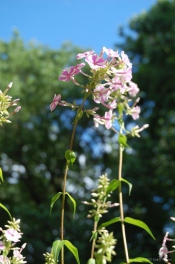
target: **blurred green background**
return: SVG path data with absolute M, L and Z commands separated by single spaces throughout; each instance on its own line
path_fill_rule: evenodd
M 55 93 L 61 93 L 63 99 L 71 102 L 80 100 L 81 96 L 80 89 L 71 83 L 58 82 L 58 76 L 65 67 L 76 63 L 75 57 L 82 49 L 69 43 L 63 44 L 59 50 L 53 50 L 40 44 L 26 43 L 22 40 L 18 31 L 14 31 L 12 39 L 8 42 L 0 41 L 0 89 L 4 90 L 8 83 L 14 83 L 10 93 L 14 98 L 20 98 L 21 111 L 12 117 L 12 124 L 7 124 L 0 128 L 0 165 L 4 173 L 5 183 L 0 186 L 0 202 L 4 204 L 15 218 L 20 218 L 23 235 L 23 242 L 27 242 L 27 246 L 24 251 L 28 263 L 44 263 L 43 253 L 51 247 L 54 240 L 59 238 L 60 206 L 60 200 L 55 205 L 49 218 L 49 208 L 51 199 L 57 192 L 61 191 L 63 173 L 65 164 L 64 153 L 69 146 L 73 119 L 75 113 L 67 108 L 57 107 L 55 111 L 50 112 L 49 107 Z M 162 263 L 158 259 L 158 252 L 165 232 L 169 230 L 171 237 L 175 235 L 175 226 L 170 220 L 170 216 L 175 216 L 175 190 L 175 95 L 175 1 L 159 0 L 150 10 L 131 19 L 128 27 L 134 32 L 129 35 L 127 27 L 120 27 L 119 34 L 123 39 L 122 46 L 116 43 L 116 49 L 125 51 L 133 64 L 133 81 L 137 83 L 140 89 L 140 105 L 142 109 L 141 117 L 138 121 L 138 126 L 148 122 L 149 128 L 142 134 L 140 139 L 130 138 L 128 142 L 134 151 L 124 153 L 123 177 L 133 184 L 132 196 L 128 196 L 127 186 L 123 186 L 125 209 L 125 215 L 144 221 L 150 228 L 156 238 L 155 242 L 144 230 L 131 226 L 126 226 L 130 258 L 140 256 L 149 258 L 154 263 Z M 117 177 L 118 166 L 117 139 L 113 132 L 107 131 L 102 127 L 95 129 L 92 120 L 83 117 L 77 128 L 74 149 L 78 156 L 77 160 L 70 170 L 68 176 L 67 189 L 77 202 L 77 209 L 75 219 L 72 219 L 72 205 L 66 200 L 65 238 L 71 241 L 79 250 L 81 263 L 86 263 L 90 255 L 90 240 L 93 221 L 86 218 L 89 209 L 80 202 L 90 199 L 90 190 L 96 186 L 98 178 L 101 174 L 106 172 L 112 180 Z M 124 259 L 123 245 L 121 236 L 120 223 L 110 227 L 118 241 L 116 248 L 117 256 L 113 258 L 113 264 L 118 263 Z M 110 213 L 105 216 L 105 221 L 119 215 L 118 209 L 111 208 Z M 5 224 L 8 217 L 4 210 L 0 209 L 0 219 L 1 227 Z M 75 261 L 70 253 L 66 251 L 66 263 Z M 84 84 L 87 80 L 82 76 L 78 76 L 77 81 Z M 87 109 L 96 106 L 90 99 L 87 103 Z M 117 192 L 113 196 L 112 201 L 118 202 Z M 175 264 L 175 256 L 170 254 L 171 262 Z M 128 126 L 132 120 L 127 120 Z M 169 248 L 173 244 L 168 242 Z

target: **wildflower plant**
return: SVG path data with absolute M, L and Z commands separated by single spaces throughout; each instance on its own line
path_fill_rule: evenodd
M 120 205 L 118 203 L 112 204 L 109 200 L 111 196 L 111 190 L 110 193 L 108 187 L 110 183 L 109 177 L 108 179 L 107 174 L 99 176 L 99 180 L 98 187 L 94 190 L 92 191 L 91 195 L 92 197 L 91 202 L 84 201 L 83 203 L 92 207 L 93 209 L 89 210 L 88 218 L 93 218 L 94 220 L 94 227 L 91 240 L 92 240 L 91 257 L 88 263 L 93 262 L 95 256 L 96 262 L 98 264 L 106 264 L 108 260 L 110 263 L 112 259 L 112 255 L 116 255 L 116 252 L 114 250 L 117 241 L 114 237 L 112 231 L 109 235 L 108 229 L 107 231 L 104 226 L 98 227 L 99 220 L 102 218 L 103 214 L 109 213 L 108 212 L 108 208 L 109 208 Z
M 52 199 L 51 204 L 51 209 L 58 198 L 62 197 L 62 202 L 60 230 L 60 239 L 54 242 L 52 248 L 53 255 L 56 263 L 61 250 L 61 264 L 64 264 L 64 245 L 72 252 L 76 259 L 77 263 L 80 263 L 78 255 L 78 250 L 74 247 L 70 241 L 64 239 L 64 232 L 65 196 L 67 195 L 71 201 L 74 207 L 74 214 L 76 209 L 76 203 L 72 196 L 66 190 L 66 183 L 69 167 L 76 161 L 76 155 L 73 150 L 73 146 L 77 124 L 84 114 L 89 118 L 92 117 L 96 128 L 102 125 L 108 130 L 112 130 L 118 135 L 119 153 L 119 162 L 118 177 L 106 185 L 107 195 L 105 199 L 102 194 L 103 206 L 101 205 L 100 191 L 96 193 L 97 200 L 92 199 L 90 204 L 94 207 L 90 212 L 89 216 L 94 217 L 94 221 L 95 226 L 92 237 L 93 243 L 91 257 L 88 262 L 90 264 L 111 262 L 111 257 L 115 252 L 113 247 L 116 241 L 113 237 L 113 234 L 109 234 L 105 228 L 109 225 L 120 222 L 121 226 L 125 253 L 125 259 L 126 263 L 135 262 L 146 262 L 151 263 L 149 260 L 141 257 L 130 259 L 127 246 L 125 227 L 126 223 L 138 226 L 144 229 L 154 238 L 153 234 L 145 223 L 139 220 L 124 216 L 123 203 L 122 183 L 128 184 L 130 193 L 133 185 L 122 177 L 123 150 L 129 147 L 127 140 L 128 136 L 135 137 L 140 137 L 140 132 L 147 128 L 148 124 L 139 127 L 135 122 L 139 117 L 141 110 L 138 105 L 139 101 L 139 97 L 137 97 L 139 90 L 138 86 L 132 81 L 132 65 L 128 57 L 123 50 L 119 55 L 119 52 L 103 47 L 101 52 L 98 56 L 94 51 L 89 51 L 82 53 L 76 55 L 77 60 L 85 60 L 78 64 L 64 69 L 59 77 L 59 81 L 70 82 L 81 88 L 83 96 L 81 104 L 77 105 L 75 102 L 71 103 L 65 101 L 60 94 L 55 94 L 52 102 L 50 105 L 51 112 L 58 106 L 69 107 L 76 111 L 69 147 L 65 152 L 66 163 L 63 182 L 63 190 L 55 195 Z M 109 204 L 107 200 L 109 194 L 118 188 L 119 200 L 119 216 L 118 216 L 99 226 L 97 232 L 97 225 L 101 215 L 106 212 Z M 125 121 L 127 116 L 131 117 L 135 125 L 129 130 L 126 128 Z M 85 102 L 90 96 L 94 102 L 94 107 L 91 109 L 85 109 Z M 87 84 L 83 85 L 75 79 L 78 74 L 84 75 L 87 79 Z M 108 251 L 104 251 L 102 245 L 109 237 L 113 242 L 108 247 Z M 82 71 L 85 65 L 89 65 L 89 73 Z M 103 115 L 98 114 L 101 107 L 104 112 Z M 95 252 L 95 247 L 98 251 Z M 101 255 L 101 260 L 98 259 Z M 97 234 L 99 235 L 97 239 Z
M 0 236 L 0 263 L 11 264 L 21 264 L 26 263 L 25 258 L 22 254 L 22 250 L 25 248 L 26 244 L 26 243 L 21 246 L 21 248 L 15 246 L 18 241 L 19 243 L 22 236 L 22 234 L 20 228 L 20 219 L 16 220 L 14 218 L 10 221 L 8 221 L 8 225 L 5 225 L 5 229 L 0 228 L 1 235 Z

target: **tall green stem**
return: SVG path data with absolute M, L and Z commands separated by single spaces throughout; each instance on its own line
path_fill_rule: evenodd
M 64 223 L 65 207 L 65 203 L 66 185 L 67 177 L 69 168 L 69 164 L 67 160 L 64 173 L 63 181 L 62 194 L 61 212 L 61 216 L 60 231 L 60 239 L 63 240 L 64 240 Z M 71 137 L 70 144 L 70 148 L 68 149 L 72 150 L 73 149 L 73 145 L 74 141 L 76 128 L 79 120 L 78 116 L 76 115 L 74 124 Z M 61 254 L 61 264 L 64 264 L 64 247 L 62 247 Z M 84 104 L 86 100 L 87 96 L 85 96 L 81 105 L 78 110 L 82 111 Z M 77 110 L 77 115 L 78 113 L 78 111 Z
M 122 186 L 122 180 L 121 182 L 122 176 L 122 171 L 123 155 L 123 147 L 120 143 L 119 150 L 119 169 L 118 173 L 119 187 L 119 195 L 120 211 L 121 224 L 123 240 L 125 253 L 126 263 L 129 263 L 129 256 L 128 251 L 126 238 L 126 234 L 124 222 L 124 216 L 123 203 Z

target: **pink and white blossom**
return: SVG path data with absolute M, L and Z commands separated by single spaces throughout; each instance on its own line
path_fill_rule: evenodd
M 141 110 L 139 106 L 135 106 L 137 107 L 133 107 L 131 111 L 132 115 L 131 113 L 133 119 L 135 120 L 139 118 L 139 113 L 140 115 Z
M 90 55 L 94 54 L 94 53 L 93 49 L 92 51 L 85 51 L 87 52 L 77 54 L 76 58 L 79 59 L 85 58 Z
M 87 57 L 86 58 L 85 60 L 89 65 L 92 69 L 105 68 L 106 66 L 106 60 L 105 60 L 101 57 L 96 54 L 92 54 L 94 55 L 91 55 Z
M 119 56 L 118 51 L 114 51 L 111 49 L 107 49 L 106 47 L 102 47 L 104 48 L 102 49 L 104 54 L 104 52 L 110 57 L 118 57 Z
M 0 256 L 0 264 L 10 264 L 11 263 L 9 259 L 8 258 L 8 257 L 1 255 Z
M 3 241 L 0 241 L 0 251 L 2 251 L 5 247 Z
M 128 92 L 131 97 L 135 97 L 138 93 L 139 92 L 139 88 L 138 88 L 137 84 L 133 83 L 135 82 L 130 81 L 129 84 L 129 88 Z
M 56 95 L 55 93 L 52 103 L 50 105 L 50 110 L 53 111 L 56 107 L 58 105 L 64 106 L 65 104 L 61 102 L 60 103 L 61 98 L 61 94 Z
M 74 66 L 70 66 L 72 67 L 66 68 L 64 69 L 59 77 L 60 82 L 61 81 L 65 81 L 66 82 L 70 81 L 73 76 L 74 78 L 74 74 L 75 76 L 79 71 L 77 73 L 77 68 Z
M 107 101 L 110 93 L 109 89 L 107 89 L 102 85 L 98 85 L 94 90 L 93 98 L 95 102 L 99 104 L 99 103 Z
M 19 241 L 21 237 L 21 233 L 17 232 L 15 229 L 11 228 L 10 228 L 6 230 L 5 229 L 4 234 L 5 237 L 8 241 L 17 242 Z
M 132 67 L 132 65 L 128 57 L 124 52 L 123 50 L 121 53 L 122 62 L 123 61 L 127 66 Z

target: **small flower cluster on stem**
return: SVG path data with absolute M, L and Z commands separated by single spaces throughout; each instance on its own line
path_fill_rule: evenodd
M 6 94 L 11 88 L 13 83 L 11 82 L 6 88 L 4 92 L 3 93 L 0 89 L 0 124 L 2 127 L 2 123 L 11 123 L 11 122 L 8 118 L 19 111 L 21 108 L 20 106 L 16 107 L 16 108 L 13 112 L 9 113 L 7 109 L 12 106 L 16 106 L 18 102 L 21 99 L 18 99 L 12 100 L 12 97 Z
M 111 262 L 112 256 L 116 254 L 114 250 L 115 245 L 117 240 L 113 238 L 113 233 L 108 233 L 108 231 L 103 227 L 99 229 L 98 226 L 99 221 L 103 214 L 107 213 L 108 212 L 108 208 L 119 205 L 118 203 L 112 204 L 110 200 L 109 202 L 108 200 L 111 196 L 112 195 L 108 193 L 108 188 L 110 181 L 106 174 L 100 176 L 98 186 L 91 194 L 92 197 L 91 202 L 84 201 L 83 203 L 87 205 L 89 205 L 93 207 L 93 209 L 89 210 L 89 213 L 87 217 L 91 218 L 92 216 L 94 220 L 94 228 L 92 234 L 92 241 L 91 258 L 92 260 L 95 256 L 96 262 L 98 264 L 106 264 L 107 262 Z
M 168 254 L 174 253 L 175 251 L 175 249 L 173 250 L 171 250 L 169 251 L 166 245 L 166 242 L 169 241 L 175 241 L 175 239 L 172 239 L 168 237 L 169 233 L 170 232 L 166 232 L 165 237 L 164 235 L 162 246 L 159 251 L 159 256 L 162 260 L 168 264 L 171 264 L 168 259 Z M 175 218 L 173 217 L 171 217 L 171 220 L 175 221 Z M 175 247 L 175 246 L 172 246 L 174 249 Z
M 0 228 L 1 233 L 2 233 L 0 237 L 0 263 L 11 264 L 21 264 L 26 263 L 25 258 L 21 253 L 24 248 L 25 248 L 26 244 L 27 243 L 23 244 L 21 248 L 15 246 L 18 241 L 19 243 L 22 236 L 22 232 L 21 234 L 19 223 L 20 225 L 20 220 L 15 220 L 13 217 L 12 221 L 8 221 L 8 225 L 5 225 L 5 229 Z

